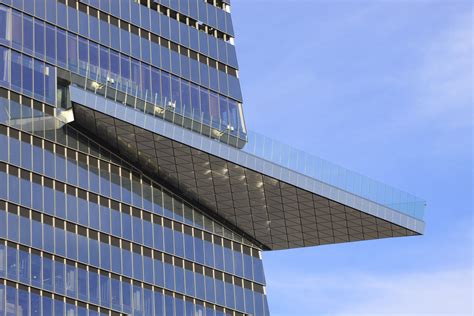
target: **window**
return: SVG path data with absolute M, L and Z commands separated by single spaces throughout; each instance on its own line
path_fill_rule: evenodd
M 122 237 L 126 239 L 131 240 L 132 238 L 132 228 L 131 217 L 129 213 L 127 213 L 131 211 L 128 209 L 122 209 L 121 216 L 122 214 Z
M 59 293 L 60 294 L 65 294 L 65 267 L 63 263 L 63 262 L 58 261 L 54 261 L 54 268 L 55 282 L 54 280 L 55 286 L 55 292 Z
M 67 13 L 66 4 L 58 1 L 57 4 L 57 17 L 60 17 L 56 19 L 56 23 L 60 26 L 64 28 L 68 27 L 67 26 L 67 18 L 60 18 L 63 17 L 67 17 Z M 63 43 L 65 42 L 60 42 Z
M 66 294 L 70 296 L 75 297 L 76 295 L 76 285 L 77 287 L 76 280 L 77 280 L 76 269 L 74 265 L 67 264 L 66 267 Z
M 160 52 L 160 48 L 159 44 L 155 43 L 156 42 L 151 42 L 151 59 L 153 66 L 160 68 L 161 59 Z M 155 71 L 157 71 L 156 69 Z
M 212 272 L 206 269 L 205 283 L 206 293 L 206 300 L 210 301 L 211 302 L 215 302 L 215 294 L 214 281 L 212 276 Z
M 183 233 L 179 232 L 181 231 L 174 230 L 173 232 L 174 238 L 174 247 L 175 251 L 174 253 L 178 256 L 182 257 L 184 256 L 183 237 Z
M 254 314 L 255 311 L 253 299 L 253 293 L 251 289 L 245 288 L 244 291 L 245 298 L 245 302 L 246 312 L 250 314 Z
M 163 315 L 164 313 L 164 307 L 163 294 L 160 292 L 156 292 L 158 291 L 154 292 L 155 313 L 153 314 L 158 315 Z
M 122 283 L 122 295 L 123 311 L 127 313 L 131 313 L 132 311 L 132 302 L 131 297 L 132 299 L 131 290 L 131 286 L 129 283 L 123 282 Z
M 42 283 L 44 288 L 51 291 L 53 290 L 53 262 L 50 256 L 43 256 L 43 262 L 42 269 L 43 267 L 42 274 Z
M 225 284 L 226 306 L 230 308 L 235 308 L 234 291 L 234 286 L 230 283 L 226 281 Z
M 161 68 L 163 68 L 165 70 L 170 71 L 171 69 L 170 51 L 168 47 L 166 47 L 160 46 L 161 54 Z
M 70 228 L 69 227 L 67 233 L 66 231 L 67 245 L 67 257 L 73 260 L 76 260 L 77 258 L 77 237 L 74 231 L 69 231 Z
M 173 230 L 170 228 L 165 226 L 164 229 L 164 248 L 166 252 L 170 253 L 174 253 L 173 233 Z
M 97 196 L 93 196 L 93 200 L 91 201 L 89 201 L 89 223 L 90 227 L 95 228 L 93 229 L 99 230 L 100 226 L 99 221 L 99 207 L 97 203 Z M 89 197 L 90 198 L 91 198 L 90 194 Z
M 221 277 L 216 277 L 215 282 L 216 301 L 217 304 L 221 305 L 225 305 L 225 285 Z
M 112 308 L 121 310 L 121 284 L 120 280 L 115 278 L 115 276 L 112 276 L 111 281 L 111 298 Z
M 53 315 L 53 300 L 48 296 L 42 296 L 42 307 L 43 315 Z
M 67 218 L 69 221 L 76 222 L 78 217 L 77 212 L 78 214 L 77 205 L 77 199 L 75 195 L 74 188 L 73 190 L 71 186 L 67 188 L 68 194 L 66 195 L 67 205 Z
M 110 247 L 108 243 L 106 242 L 100 242 L 100 267 L 103 269 L 109 270 L 110 268 Z
M 122 249 L 122 260 L 123 274 L 131 278 L 132 276 L 132 255 L 130 251 L 128 250 L 129 248 L 129 244 L 126 249 Z
M 55 185 L 56 185 L 55 196 L 55 215 L 61 218 L 66 218 L 66 203 L 65 201 L 66 195 L 64 191 L 65 187 L 64 184 L 63 184 L 56 182 Z M 62 161 L 63 163 L 58 165 L 58 163 L 56 166 L 58 171 L 58 166 L 62 166 L 61 165 L 65 168 L 64 162 L 64 158 Z M 57 159 L 57 162 L 60 160 L 61 159 Z
M 148 63 L 150 62 L 150 40 L 147 38 L 140 37 L 141 51 L 141 60 Z
M 19 278 L 20 282 L 23 282 L 27 284 L 30 283 L 30 254 L 29 254 L 27 249 L 21 249 L 21 247 L 19 253 L 18 270 Z
M 224 270 L 224 259 L 223 248 L 220 244 L 220 240 L 218 237 L 218 241 L 214 244 L 215 262 L 215 267 L 220 270 Z
M 96 77 L 94 76 L 98 74 L 99 60 L 99 48 L 97 44 L 90 42 L 89 43 L 89 57 L 90 71 L 89 71 L 91 78 L 95 78 Z M 96 173 L 98 174 L 98 170 Z M 95 166 L 97 165 L 96 163 Z
M 235 274 L 241 277 L 243 276 L 243 269 L 242 258 L 242 254 L 240 251 L 240 247 L 239 245 L 238 249 L 234 250 L 233 254 L 234 258 L 235 272 Z M 235 247 L 235 244 L 234 245 Z
M 77 32 L 78 30 L 78 11 L 74 8 L 76 7 L 72 8 L 69 5 L 68 8 L 68 29 L 74 32 Z
M 154 279 L 153 272 L 153 262 L 152 258 L 146 255 L 144 256 L 143 257 L 143 262 L 144 280 L 151 283 L 152 283 Z
M 181 81 L 181 90 L 182 96 L 183 112 L 186 116 L 191 117 L 192 112 L 193 108 L 191 101 L 190 91 L 189 89 L 189 85 L 186 81 L 182 80 Z
M 77 37 L 74 35 L 68 34 L 67 41 L 68 59 L 68 63 L 69 69 L 75 72 L 77 72 L 77 68 L 78 66 L 77 62 L 78 58 L 78 44 Z
M 55 300 L 54 301 L 54 311 L 56 315 L 64 315 L 65 313 L 65 308 L 64 303 L 63 301 Z
M 29 212 L 27 211 L 22 214 L 24 210 L 22 209 L 20 213 L 20 242 L 23 244 L 29 245 L 31 244 L 30 239 L 30 229 L 31 229 L 30 225 Z
M 41 296 L 38 294 L 34 292 L 32 292 L 30 293 L 31 297 L 31 315 L 40 315 L 41 313 Z
M 55 164 L 56 172 L 56 178 L 61 181 L 65 182 L 66 178 L 65 171 L 66 173 L 66 163 L 64 154 L 65 152 L 65 148 L 61 146 L 56 145 L 56 160 Z M 65 210 L 63 209 L 59 211 L 61 215 L 64 212 L 65 215 Z
M 132 252 L 133 256 L 133 276 L 134 278 L 139 280 L 143 280 L 143 267 L 142 258 L 143 258 L 140 252 L 134 252 L 136 251 Z M 136 250 L 140 250 L 138 249 L 133 249 Z
M 130 34 L 128 31 L 121 28 L 120 31 L 120 35 L 121 51 L 125 54 L 129 55 L 130 53 Z
M 33 50 L 33 22 L 32 18 L 29 17 L 25 15 L 23 17 L 23 46 L 24 50 L 28 52 L 32 52 Z
M 111 249 L 111 256 L 112 262 L 111 260 L 112 266 L 112 271 L 116 273 L 121 273 L 121 257 L 120 248 L 116 245 L 112 244 Z
M 88 57 L 89 54 L 88 49 L 88 41 L 85 40 L 81 38 L 79 38 L 78 45 L 78 49 L 80 65 L 80 69 L 86 69 L 88 64 L 89 64 Z M 83 75 L 86 73 L 82 73 Z
M 185 250 L 185 258 L 191 261 L 194 261 L 194 252 L 193 237 L 187 233 L 184 234 Z M 186 228 L 185 227 L 185 232 L 186 232 Z M 189 233 L 191 233 L 190 231 Z
M 9 81 L 8 75 L 9 73 L 9 60 L 8 58 L 9 50 L 5 49 L 2 47 L 0 47 L 0 83 L 4 82 L 3 83 L 7 84 Z M 1 15 L 1 10 L 0 13 Z
M 115 75 L 120 75 L 120 64 L 119 59 L 120 61 L 119 55 L 118 53 L 111 51 L 109 56 L 110 58 L 110 72 Z
M 114 48 L 116 50 L 120 50 L 120 29 L 117 27 L 113 25 L 111 25 L 110 28 L 110 43 L 113 49 Z M 111 2 L 109 3 L 113 3 L 115 2 Z
M 108 22 L 101 19 L 100 22 L 100 42 L 104 45 L 108 46 L 110 45 L 109 28 L 109 24 Z M 113 28 L 112 26 L 111 28 Z M 102 16 L 102 13 L 101 14 Z
M 167 260 L 168 257 L 165 257 L 164 271 L 165 281 L 165 287 L 171 290 L 174 290 L 175 288 L 174 271 L 174 267 L 172 263 L 171 262 L 171 257 L 169 257 L 169 261 L 168 263 Z
M 65 256 L 65 234 L 64 230 L 60 227 L 56 227 L 54 228 L 55 234 L 55 253 L 56 253 L 61 256 Z
M 9 41 L 9 35 L 7 31 L 8 29 L 7 25 L 10 12 L 10 9 L 4 7 L 0 7 L 0 41 L 3 42 L 7 42 L 7 38 Z
M 149 289 L 146 286 L 143 291 L 143 303 L 144 315 L 153 315 L 153 292 Z
M 196 271 L 195 275 L 196 293 L 196 297 L 202 300 L 206 299 L 205 298 L 205 291 L 204 276 L 202 273 L 202 267 L 198 270 L 200 271 Z
M 153 247 L 153 242 L 154 242 L 153 238 L 153 234 L 152 223 L 148 220 L 152 220 L 150 219 L 145 219 L 144 217 L 143 224 L 143 228 L 144 244 L 149 247 Z M 149 216 L 149 214 L 146 215 Z
M 10 315 L 17 315 L 17 292 L 15 288 L 8 286 L 7 285 L 6 296 L 6 306 L 10 306 L 11 308 Z
M 29 292 L 28 292 L 21 289 L 19 290 L 18 301 L 18 311 L 22 313 L 24 315 L 29 315 Z
M 56 51 L 56 39 L 55 28 L 51 26 L 47 25 L 46 26 L 46 56 L 48 61 L 54 63 L 56 60 L 56 55 L 55 57 Z
M 100 60 L 101 76 L 105 77 L 108 75 L 109 67 L 109 50 L 106 48 L 101 46 L 100 49 Z M 110 186 L 108 177 L 109 177 L 108 169 L 108 165 L 106 164 L 101 164 L 101 180 L 105 180 L 107 182 L 101 183 L 101 193 L 107 196 L 109 195 Z
M 218 101 L 218 96 L 216 93 L 210 92 L 209 97 L 209 105 L 210 117 L 212 124 L 212 126 L 217 126 L 219 127 L 220 120 Z
M 175 275 L 176 291 L 183 293 L 185 292 L 185 280 L 184 269 L 182 268 L 182 264 L 180 259 L 178 264 L 177 262 L 176 264 L 176 258 L 175 260 Z M 181 315 L 182 313 L 178 314 Z
M 162 250 L 164 249 L 163 244 L 163 227 L 161 226 L 161 222 L 157 222 L 156 218 L 155 216 L 154 221 L 155 221 L 153 225 L 154 231 L 154 235 L 153 233 L 154 239 L 154 247 L 157 249 Z
M 80 230 L 78 235 L 78 249 L 80 249 L 80 251 L 78 251 L 78 259 L 83 263 L 87 264 L 88 262 L 88 253 L 87 248 L 88 250 L 88 244 L 86 234 L 86 232 Z
M 100 288 L 101 304 L 106 307 L 110 307 L 110 280 L 108 276 L 106 275 L 100 275 Z
M 98 32 L 99 28 L 99 21 L 97 17 L 97 11 L 93 10 L 92 12 L 89 12 L 89 37 L 95 41 L 98 42 L 101 40 L 99 39 L 100 33 Z
M 65 49 L 66 37 L 66 32 L 60 29 L 56 29 L 56 43 L 59 43 L 56 47 L 57 62 L 59 66 L 61 66 L 65 68 L 67 68 L 67 50 Z
M 79 11 L 79 33 L 83 36 L 88 37 L 88 25 L 89 27 L 88 19 L 88 15 L 80 10 Z
M 42 259 L 40 255 L 36 252 L 32 252 L 31 257 L 31 282 L 33 286 L 37 286 L 38 287 L 42 285 L 41 282 L 42 276 L 41 278 L 42 266 L 42 262 L 41 264 Z
M 100 206 L 100 228 L 101 232 L 109 233 L 110 231 L 110 210 L 108 207 L 104 206 Z
M 252 278 L 253 280 L 253 274 L 252 261 L 252 257 L 248 254 L 244 254 L 243 257 L 243 263 L 244 263 L 243 267 L 244 273 L 244 277 L 251 280 Z
M 195 237 L 194 239 L 195 257 L 196 262 L 203 264 L 204 264 L 204 255 L 203 240 L 199 237 Z
M 97 272 L 97 270 L 93 269 L 89 271 L 89 289 L 88 287 L 89 293 L 89 299 L 92 303 L 97 304 L 99 304 L 99 289 L 100 291 L 99 284 L 99 276 Z
M 114 208 L 118 208 L 118 205 L 114 206 L 114 204 L 111 209 L 111 216 L 110 214 L 111 220 L 111 230 L 113 235 L 117 236 L 121 236 L 121 227 L 120 212 L 116 209 Z
M 155 255 L 154 262 L 154 280 L 156 285 L 163 286 L 164 284 L 164 280 L 163 263 L 160 256 L 158 259 Z
M 40 218 L 38 214 L 33 214 L 33 219 L 31 223 L 32 225 L 32 235 L 36 237 L 32 239 L 32 246 L 38 248 L 42 248 L 43 243 L 41 242 L 43 241 L 42 234 L 42 226 L 40 220 Z
M 205 260 L 205 264 L 208 266 L 214 266 L 214 259 L 213 246 L 212 242 L 205 240 L 204 242 Z
M 142 186 L 140 182 L 140 178 L 134 174 L 132 176 L 132 204 L 137 207 L 142 207 L 142 195 L 141 188 Z M 144 92 L 143 89 L 142 92 Z
M 95 232 L 89 231 L 89 262 L 90 264 L 95 266 L 99 266 L 99 248 L 98 241 L 94 238 L 97 238 L 97 233 Z
M 16 12 L 17 11 L 11 11 L 11 28 L 10 33 L 11 31 L 11 36 L 12 46 L 16 48 L 21 49 L 22 47 L 22 16 L 21 14 Z
M 21 76 L 22 72 L 22 64 L 21 59 L 22 61 L 21 55 L 13 51 L 11 51 L 11 72 L 10 76 L 11 80 L 11 85 L 16 88 L 16 89 L 21 90 L 22 82 Z
M 168 316 L 173 316 L 174 314 L 174 300 L 173 296 L 167 295 L 165 295 L 165 315 Z

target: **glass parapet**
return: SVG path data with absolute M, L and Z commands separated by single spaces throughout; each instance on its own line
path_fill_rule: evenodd
M 83 65 L 84 72 L 80 76 L 73 74 L 69 77 L 73 84 L 115 101 L 136 109 L 145 113 L 171 122 L 182 127 L 238 148 L 242 148 L 245 144 L 247 140 L 246 136 L 247 132 L 243 125 L 238 122 L 243 122 L 243 115 L 240 107 L 223 113 L 217 117 L 209 116 L 205 116 L 203 112 L 196 112 L 192 104 L 190 105 L 183 104 L 182 107 L 177 107 L 175 99 L 161 96 L 156 93 L 153 95 L 151 91 L 143 89 L 132 81 L 117 75 L 101 71 L 99 67 L 88 65 Z
M 265 136 L 251 131 L 247 131 L 248 142 L 243 149 L 246 152 L 320 181 L 358 196 L 385 206 L 418 219 L 423 219 L 426 202 L 415 196 L 372 179 L 328 161 Z

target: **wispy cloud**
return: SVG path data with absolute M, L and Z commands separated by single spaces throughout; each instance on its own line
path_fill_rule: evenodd
M 474 84 L 473 79 L 473 11 L 461 12 L 452 25 L 439 33 L 423 51 L 421 61 L 413 79 L 416 102 L 416 109 L 421 116 L 428 119 L 437 119 L 442 118 L 444 122 L 452 127 L 472 126 L 472 114 L 468 115 L 472 109 Z
M 392 275 L 386 276 L 367 273 L 361 274 L 346 274 L 335 276 L 309 275 L 305 273 L 295 277 L 293 273 L 290 279 L 283 278 L 272 284 L 273 292 L 285 292 L 287 302 L 291 302 L 292 310 L 281 310 L 278 302 L 273 302 L 272 315 L 399 315 L 471 315 L 474 311 L 472 304 L 473 300 L 472 280 L 473 272 L 472 267 L 464 269 L 444 270 L 433 272 L 424 272 Z M 275 296 L 276 293 L 269 293 Z

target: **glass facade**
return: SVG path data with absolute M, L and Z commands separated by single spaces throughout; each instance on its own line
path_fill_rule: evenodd
M 247 139 L 241 104 L 242 99 L 237 73 L 234 46 L 222 39 L 194 29 L 152 9 L 129 0 L 123 2 L 132 8 L 136 6 L 146 13 L 148 18 L 134 20 L 125 16 L 114 16 L 110 10 L 100 11 L 90 5 L 75 1 L 68 2 L 69 6 L 56 1 L 35 1 L 37 7 L 45 5 L 46 17 L 34 15 L 22 5 L 16 5 L 12 8 L 0 4 L 0 53 L 1 63 L 0 84 L 15 91 L 40 97 L 50 104 L 55 104 L 54 88 L 55 78 L 55 67 L 92 80 L 159 107 L 163 110 L 243 139 Z M 158 23 L 141 23 L 150 19 L 148 15 L 153 15 L 152 21 L 159 21 L 166 18 L 167 26 L 173 21 L 180 25 L 175 31 L 166 32 L 164 25 L 153 31 L 150 26 Z M 193 47 L 185 37 L 200 39 Z M 44 73 L 50 80 L 39 81 Z
M 101 85 L 112 85 L 115 90 L 164 108 L 171 113 L 191 119 L 244 139 L 246 131 L 243 119 L 232 25 L 227 2 L 192 0 L 153 1 L 1 0 L 0 8 L 0 315 L 263 315 L 268 315 L 261 249 L 246 238 L 188 201 L 186 197 L 172 192 L 165 185 L 150 177 L 82 132 L 56 119 L 59 110 L 65 109 L 64 79 L 76 75 Z

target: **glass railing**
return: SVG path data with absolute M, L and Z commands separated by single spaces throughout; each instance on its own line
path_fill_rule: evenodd
M 418 219 L 423 219 L 426 202 L 420 198 L 377 181 L 295 148 L 270 138 L 248 130 L 243 133 L 238 130 L 229 131 L 227 126 L 220 121 L 206 120 L 202 116 L 191 119 L 169 106 L 172 100 L 148 97 L 147 91 L 142 91 L 130 81 L 117 77 L 113 79 L 97 71 L 89 71 L 82 76 L 72 75 L 71 79 L 74 84 L 100 95 L 134 108 L 135 109 L 192 130 L 206 136 L 241 149 L 247 153 L 274 163 L 334 187 Z M 246 136 L 246 142 L 239 138 Z
M 245 145 L 247 138 L 247 131 L 239 123 L 242 119 L 233 119 L 231 120 L 218 117 L 209 116 L 200 111 L 197 113 L 192 105 L 187 104 L 177 105 L 179 104 L 176 100 L 161 96 L 146 89 L 141 89 L 141 87 L 131 80 L 119 76 L 113 73 L 105 71 L 96 66 L 84 64 L 80 66 L 79 74 L 70 73 L 71 81 L 75 84 L 88 90 L 129 106 L 153 116 L 161 118 L 214 139 L 218 140 L 234 147 L 241 148 Z M 238 113 L 239 117 L 242 115 Z
M 393 209 L 418 219 L 423 219 L 426 202 L 420 198 L 377 181 L 313 155 L 307 153 L 280 142 L 254 132 L 248 131 L 248 142 L 242 150 L 246 152 L 320 181 L 350 193 Z

